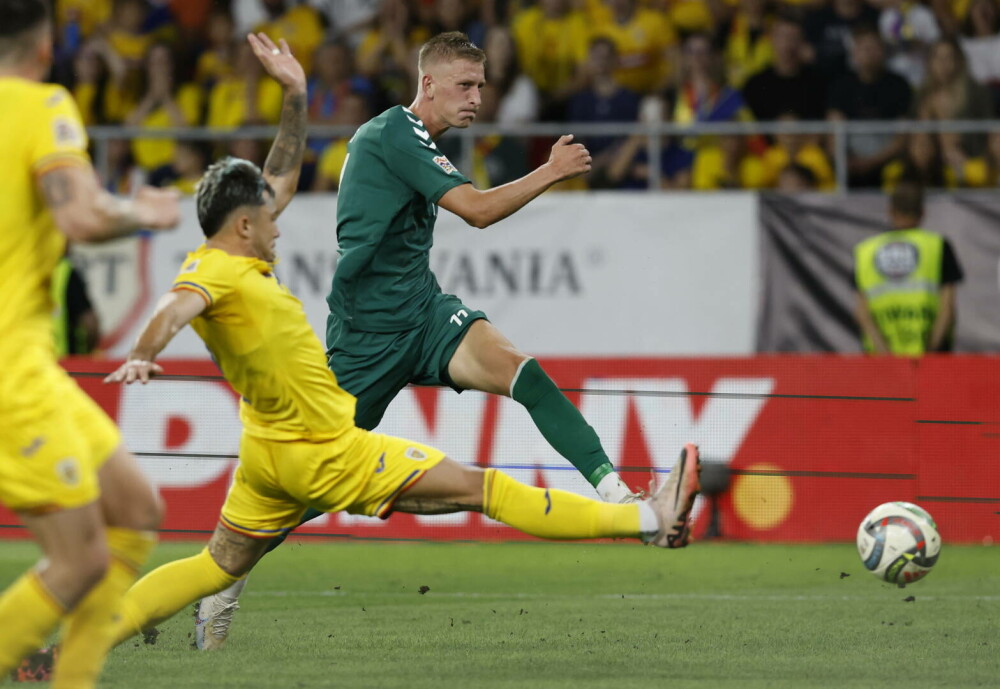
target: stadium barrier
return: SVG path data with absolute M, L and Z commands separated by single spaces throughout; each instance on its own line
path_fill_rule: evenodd
M 920 360 L 821 356 L 762 356 L 742 358 L 667 359 L 657 358 L 545 359 L 541 362 L 598 431 L 611 458 L 634 488 L 646 488 L 654 476 L 662 481 L 683 442 L 698 442 L 708 466 L 728 469 L 729 485 L 716 499 L 698 501 L 698 533 L 705 536 L 710 523 L 722 538 L 752 541 L 817 542 L 852 540 L 861 518 L 875 505 L 890 500 L 916 501 L 934 514 L 945 542 L 990 543 L 1000 538 L 1000 413 L 1000 358 L 974 356 L 932 356 Z M 237 396 L 220 377 L 212 362 L 201 360 L 164 360 L 168 376 L 147 386 L 103 386 L 101 376 L 118 362 L 80 359 L 65 362 L 81 384 L 121 426 L 125 439 L 167 501 L 166 536 L 204 539 L 214 525 L 236 462 L 240 429 Z M 379 430 L 438 446 L 460 461 L 500 468 L 521 480 L 589 495 L 594 493 L 572 467 L 549 448 L 522 409 L 508 399 L 433 388 L 409 388 L 395 400 Z M 326 516 L 300 528 L 299 536 L 335 536 L 379 539 L 506 540 L 524 537 L 476 514 L 417 517 L 399 514 L 387 521 L 341 515 Z M 11 513 L 0 510 L 0 524 L 8 537 L 26 536 Z
M 697 137 L 717 137 L 724 136 L 753 137 L 783 135 L 826 137 L 837 190 L 842 193 L 848 189 L 848 160 L 853 138 L 890 137 L 915 133 L 948 134 L 985 134 L 1000 131 L 1000 120 L 898 120 L 711 122 L 676 123 L 667 121 L 618 123 L 544 122 L 501 124 L 482 122 L 470 128 L 449 130 L 444 140 L 455 139 L 458 154 L 452 160 L 462 172 L 472 171 L 477 141 L 489 137 L 506 137 L 527 142 L 540 142 L 543 150 L 560 136 L 570 133 L 580 142 L 637 136 L 645 137 L 644 154 L 648 163 L 648 190 L 659 190 L 663 181 L 661 160 L 671 139 L 682 137 L 689 143 Z M 246 140 L 266 141 L 273 139 L 277 132 L 276 126 L 250 126 L 224 129 L 207 127 L 151 128 L 136 126 L 94 126 L 88 128 L 88 134 L 95 144 L 95 164 L 105 180 L 109 169 L 108 141 L 142 139 L 170 139 L 204 141 L 216 143 Z M 312 140 L 330 140 L 352 137 L 357 128 L 352 125 L 311 125 L 307 131 Z

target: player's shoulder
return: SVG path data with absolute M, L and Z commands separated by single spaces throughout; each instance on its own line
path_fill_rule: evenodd
M 75 113 L 72 97 L 65 87 L 57 84 L 49 84 L 16 78 L 0 79 L 0 110 L 20 113 L 28 121 L 35 123 L 51 120 L 54 115 L 61 114 L 69 107 Z
M 16 105 L 21 106 L 28 105 L 46 107 L 55 107 L 64 99 L 72 98 L 67 89 L 61 85 L 41 82 L 25 79 L 12 77 L 0 79 L 0 85 L 5 97 L 16 96 L 21 99 Z
M 217 274 L 221 272 L 233 271 L 237 269 L 237 258 L 219 249 L 211 248 L 204 244 L 188 253 L 178 273 L 178 279 L 183 280 L 185 275 L 194 276 L 201 274 Z
M 389 141 L 398 145 L 402 143 L 418 144 L 418 142 L 431 142 L 430 136 L 422 120 L 408 108 L 404 106 L 395 106 L 381 114 L 378 118 L 385 118 L 382 127 L 382 133 L 383 141 Z

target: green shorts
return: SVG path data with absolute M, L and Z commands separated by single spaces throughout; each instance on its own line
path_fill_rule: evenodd
M 483 312 L 468 308 L 455 295 L 439 294 L 429 304 L 423 326 L 405 331 L 384 333 L 355 330 L 335 315 L 329 314 L 327 322 L 327 348 L 328 364 L 336 376 L 340 386 L 357 398 L 356 425 L 371 431 L 378 425 L 388 406 L 400 391 L 409 384 L 450 387 L 461 392 L 448 375 L 449 362 L 471 324 L 477 320 L 487 318 Z

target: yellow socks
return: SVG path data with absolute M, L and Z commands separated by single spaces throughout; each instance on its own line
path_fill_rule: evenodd
M 47 636 L 55 627 L 64 614 L 64 608 L 45 587 L 36 572 L 32 571 L 22 576 L 7 589 L 0 598 L 0 681 L 7 677 L 25 656 L 41 648 L 45 643 Z
M 638 538 L 640 534 L 640 509 L 638 504 L 608 504 L 589 499 L 564 491 L 527 486 L 494 469 L 487 469 L 484 480 L 484 513 L 491 518 L 509 525 L 531 535 L 549 539 L 580 539 L 610 537 L 627 537 Z
M 121 618 L 114 631 L 114 644 L 118 643 L 169 618 L 194 601 L 223 590 L 239 579 L 218 567 L 206 548 L 195 556 L 166 564 L 147 574 L 129 589 L 123 601 Z
M 108 527 L 105 532 L 111 557 L 107 572 L 103 578 L 64 620 L 52 687 L 56 689 L 88 689 L 94 686 L 103 666 L 106 655 L 112 646 L 114 628 L 118 621 L 123 597 L 134 581 L 157 541 L 154 533 L 114 527 Z

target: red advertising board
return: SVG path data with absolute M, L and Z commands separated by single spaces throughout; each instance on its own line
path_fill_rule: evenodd
M 989 542 L 1000 538 L 1000 359 L 981 357 L 929 357 L 921 360 L 851 357 L 762 356 L 718 359 L 545 359 L 541 363 L 596 428 L 612 460 L 635 488 L 647 488 L 652 477 L 663 477 L 684 441 L 698 442 L 706 465 L 706 488 L 718 488 L 718 494 L 699 501 L 697 533 L 747 541 L 852 541 L 861 518 L 876 504 L 894 499 L 918 502 L 936 517 L 945 542 Z M 70 360 L 66 363 L 82 385 L 122 427 L 124 436 L 167 502 L 166 534 L 199 538 L 213 527 L 236 461 L 239 433 L 236 396 L 208 361 L 164 361 L 169 377 L 146 386 L 105 386 L 96 373 L 112 370 L 116 361 Z M 439 446 L 460 461 L 501 468 L 522 480 L 592 495 L 585 482 L 541 440 L 526 413 L 510 400 L 441 389 L 413 388 L 397 397 L 380 429 Z M 304 536 L 338 535 L 370 538 L 503 540 L 523 537 L 519 533 L 474 514 L 422 518 L 396 514 L 388 522 L 334 514 L 303 526 L 298 533 Z M 16 525 L 16 517 L 0 509 L 0 525 Z M 6 535 L 23 535 L 22 529 L 6 528 Z

